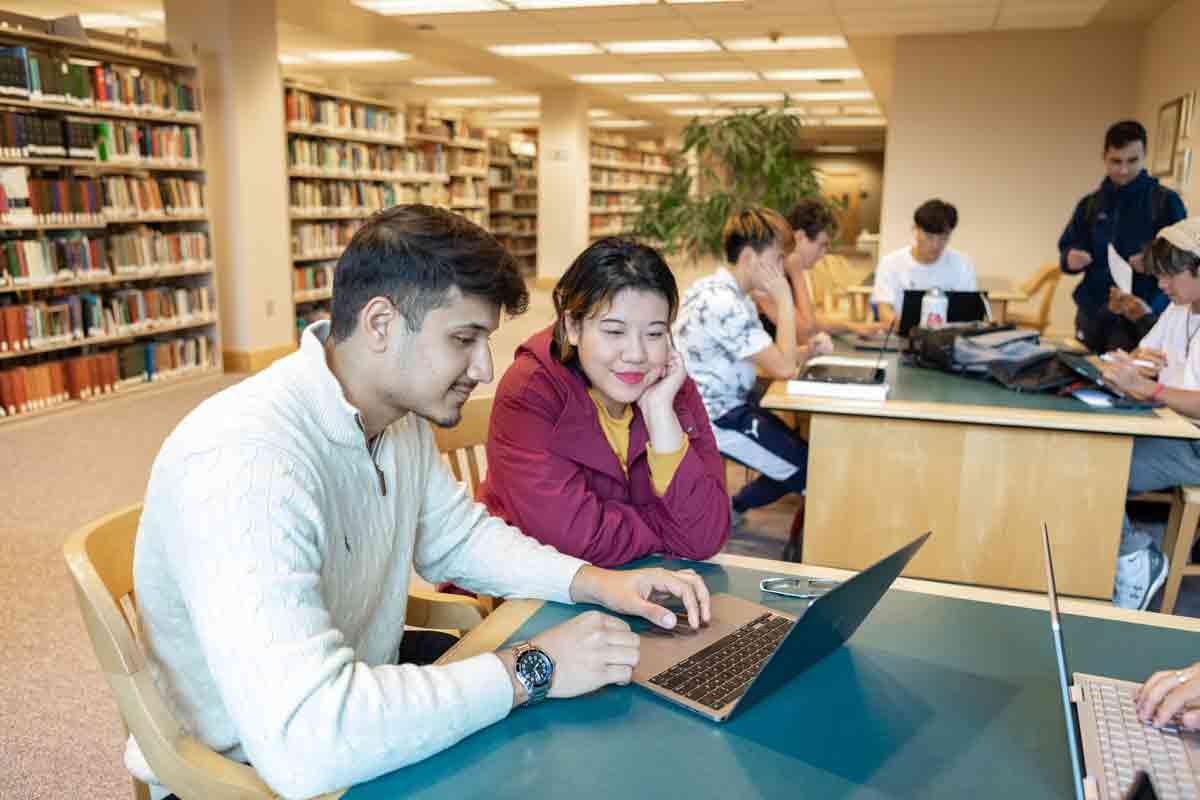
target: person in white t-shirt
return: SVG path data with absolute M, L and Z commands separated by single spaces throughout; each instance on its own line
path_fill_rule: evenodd
M 976 270 L 968 256 L 947 246 L 958 221 L 957 211 L 954 206 L 939 199 L 931 199 L 922 204 L 914 214 L 914 240 L 912 245 L 888 254 L 881 259 L 876 270 L 871 302 L 876 306 L 880 322 L 890 324 L 900 315 L 905 290 L 924 290 L 936 288 L 946 291 L 973 291 L 977 289 Z
M 1144 253 L 1144 270 L 1157 278 L 1158 286 L 1172 302 L 1132 354 L 1117 350 L 1109 354 L 1113 361 L 1102 366 L 1105 381 L 1136 400 L 1158 400 L 1179 414 L 1200 422 L 1200 217 L 1194 217 L 1164 228 Z M 1169 438 L 1137 437 L 1134 442 L 1128 486 L 1130 494 L 1200 483 L 1200 441 Z M 1145 533 L 1138 530 L 1125 515 L 1113 599 L 1118 606 L 1144 609 L 1167 578 L 1168 561 Z

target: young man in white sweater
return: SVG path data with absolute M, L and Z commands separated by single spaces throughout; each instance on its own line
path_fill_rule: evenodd
M 454 426 L 472 389 L 493 379 L 488 339 L 502 312 L 521 313 L 529 297 L 511 256 L 486 231 L 447 211 L 414 205 L 396 207 L 373 217 L 354 237 L 335 268 L 332 319 L 306 328 L 299 351 L 203 403 L 168 437 L 153 467 L 135 550 L 135 587 L 151 663 L 172 711 L 191 733 L 217 751 L 250 763 L 282 797 L 308 797 L 366 780 L 435 754 L 529 701 L 579 695 L 611 683 L 628 683 L 638 658 L 638 637 L 618 618 L 590 611 L 519 646 L 444 666 L 398 664 L 410 572 L 488 594 L 595 603 L 671 628 L 676 615 L 648 599 L 656 589 L 681 597 L 693 628 L 710 618 L 708 591 L 696 572 L 657 569 L 617 572 L 599 569 L 540 544 L 492 517 L 464 491 L 441 461 L 428 424 Z M 125 760 L 136 776 L 153 783 L 155 779 L 131 738 Z

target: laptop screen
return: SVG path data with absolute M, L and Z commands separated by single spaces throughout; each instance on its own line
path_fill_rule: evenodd
M 986 300 L 986 292 L 976 291 L 950 291 L 945 293 L 948 300 L 946 321 L 950 323 L 982 321 L 991 318 Z M 898 332 L 902 336 L 907 336 L 911 329 L 919 325 L 922 301 L 926 290 L 905 289 Z
M 1063 637 L 1061 627 L 1049 536 L 1048 527 L 1044 522 L 1042 528 L 1047 578 L 1047 589 L 1052 635 L 1055 649 L 1059 683 L 1064 710 L 1076 800 L 1084 800 L 1084 792 L 1082 766 L 1082 752 L 1076 710 L 1070 696 L 1070 674 L 1067 667 Z

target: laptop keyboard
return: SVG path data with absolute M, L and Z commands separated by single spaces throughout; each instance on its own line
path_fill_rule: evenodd
M 1119 799 L 1132 784 L 1137 769 L 1149 773 L 1159 800 L 1189 800 L 1200 797 L 1185 751 L 1185 746 L 1178 732 L 1172 729 L 1158 730 L 1137 719 L 1133 689 L 1094 680 L 1078 679 L 1085 687 L 1093 705 L 1108 797 Z
M 767 612 L 668 669 L 650 678 L 650 683 L 667 689 L 715 710 L 740 697 L 792 625 L 792 620 Z

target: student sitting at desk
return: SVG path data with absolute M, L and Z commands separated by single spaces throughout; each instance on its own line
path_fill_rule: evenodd
M 488 473 L 477 494 L 493 513 L 538 540 L 601 566 L 620 565 L 654 553 L 696 560 L 709 558 L 720 550 L 729 532 L 729 505 L 723 463 L 698 392 L 671 342 L 670 328 L 678 306 L 678 289 L 669 267 L 655 250 L 627 239 L 605 238 L 593 243 L 573 263 L 553 290 L 557 321 L 522 344 L 513 363 L 500 382 L 492 407 L 487 445 Z
M 519 314 L 529 298 L 513 258 L 490 234 L 456 214 L 427 206 L 407 205 L 377 213 L 355 234 L 335 269 L 331 320 L 306 327 L 299 351 L 202 403 L 168 437 L 154 463 L 135 547 L 134 583 L 149 662 L 171 711 L 187 732 L 215 751 L 250 764 L 274 791 L 285 797 L 310 797 L 373 778 L 444 750 L 531 699 L 575 696 L 611 683 L 628 682 L 639 655 L 639 639 L 624 621 L 597 613 L 583 614 L 521 645 L 442 666 L 418 666 L 404 661 L 406 603 L 411 572 L 485 593 L 595 603 L 673 628 L 676 616 L 647 600 L 655 589 L 681 596 L 694 627 L 709 614 L 707 589 L 693 571 L 605 571 L 539 543 L 490 515 L 467 495 L 439 456 L 429 425 L 455 426 L 472 389 L 493 377 L 489 341 L 503 310 Z M 138 778 L 156 783 L 132 738 L 125 761 Z
M 1158 286 L 1172 301 L 1134 353 L 1112 352 L 1113 361 L 1102 366 L 1105 381 L 1135 399 L 1160 401 L 1183 416 L 1200 421 L 1200 280 L 1200 216 L 1165 227 L 1144 254 L 1144 269 L 1157 278 Z M 1132 494 L 1200 483 L 1200 440 L 1140 437 L 1135 440 L 1127 490 Z M 1168 572 L 1167 560 L 1146 534 L 1137 530 L 1125 515 L 1112 602 L 1123 607 L 1144 609 L 1164 582 Z
M 784 271 L 792 290 L 797 328 L 797 342 L 806 343 L 822 334 L 851 333 L 866 335 L 877 333 L 887 326 L 876 322 L 856 322 L 828 317 L 816 311 L 806 275 L 828 252 L 831 239 L 836 232 L 837 224 L 830 207 L 820 198 L 804 198 L 794 207 L 787 217 L 795 235 L 795 247 L 784 263 Z M 751 295 L 760 310 L 760 320 L 769 335 L 774 337 L 776 310 L 770 296 L 761 291 L 751 289 Z
M 922 204 L 914 214 L 914 244 L 890 253 L 880 260 L 875 276 L 871 302 L 876 305 L 880 322 L 892 324 L 896 321 L 903 306 L 905 290 L 925 290 L 936 288 L 946 291 L 973 291 L 977 289 L 976 270 L 969 257 L 947 246 L 958 221 L 958 214 L 954 206 L 939 199 L 931 199 Z
M 723 234 L 725 255 L 730 266 L 696 282 L 684 296 L 675 330 L 677 345 L 700 392 L 722 454 L 762 474 L 732 498 L 735 528 L 744 511 L 771 503 L 791 491 L 803 496 L 806 480 L 807 444 L 778 418 L 749 401 L 758 371 L 774 379 L 790 379 L 810 354 L 826 348 L 797 347 L 793 295 L 782 266 L 795 245 L 791 225 L 778 213 L 768 209 L 753 208 L 734 214 L 726 223 Z M 763 329 L 750 290 L 759 290 L 773 300 L 778 324 L 774 339 Z

